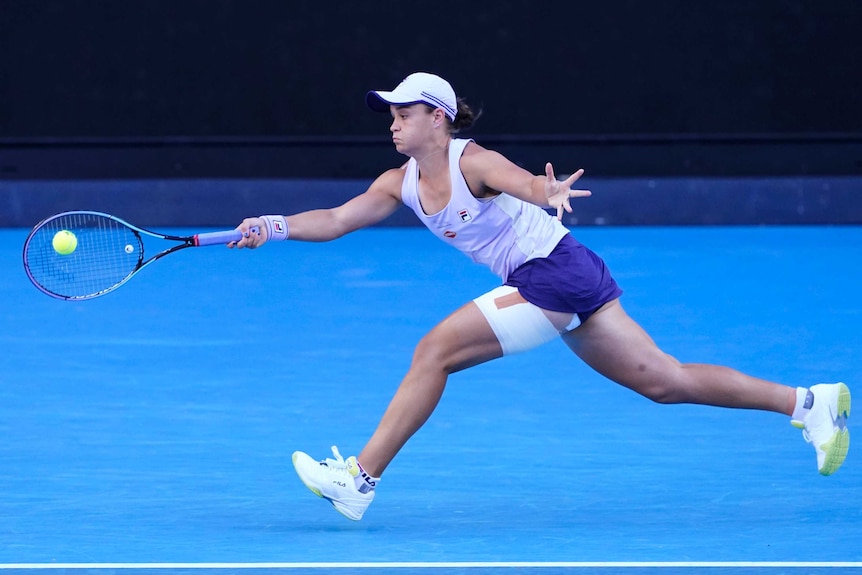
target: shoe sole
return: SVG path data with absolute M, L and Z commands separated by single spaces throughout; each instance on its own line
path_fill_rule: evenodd
M 340 505 L 330 498 L 323 495 L 321 491 L 308 483 L 299 471 L 296 465 L 296 461 L 298 457 L 297 453 L 292 454 L 292 461 L 298 476 L 307 489 L 308 489 L 317 496 L 329 502 L 333 507 L 337 511 L 342 515 L 347 518 L 354 521 L 359 521 L 361 517 L 356 517 L 349 514 L 342 509 Z
M 839 383 L 839 390 L 837 406 L 838 417 L 849 418 L 851 407 L 851 395 L 848 387 L 843 383 Z
M 845 430 L 834 433 L 832 438 L 821 446 L 821 450 L 825 453 L 825 457 L 823 465 L 819 470 L 821 475 L 827 476 L 833 474 L 838 470 L 845 460 L 849 450 L 850 440 L 850 435 L 849 430 Z
M 824 462 L 819 471 L 822 475 L 827 476 L 833 474 L 844 462 L 849 451 L 850 441 L 850 433 L 846 426 L 846 421 L 849 417 L 851 409 L 851 395 L 848 387 L 840 382 L 837 403 L 837 412 L 835 421 L 839 428 L 827 442 L 819 447 L 825 454 Z

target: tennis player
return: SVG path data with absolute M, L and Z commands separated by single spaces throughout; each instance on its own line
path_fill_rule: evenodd
M 445 80 L 430 73 L 409 74 L 393 91 L 369 91 L 365 100 L 372 110 L 391 114 L 390 132 L 395 149 L 410 159 L 402 166 L 384 172 L 360 195 L 335 208 L 308 211 L 288 216 L 269 215 L 245 219 L 238 227 L 244 237 L 234 247 L 255 248 L 276 240 L 330 241 L 381 221 L 405 203 L 434 234 L 499 275 L 503 284 L 460 307 L 425 335 L 416 347 L 411 366 L 373 434 L 359 455 L 344 459 L 333 446 L 333 458 L 318 461 L 298 450 L 291 459 L 302 482 L 349 519 L 360 520 L 372 501 L 382 473 L 409 438 L 425 423 L 442 396 L 449 374 L 507 355 L 527 351 L 560 336 L 578 357 L 603 376 L 654 401 L 667 404 L 684 403 L 763 410 L 786 414 L 816 451 L 819 473 L 830 476 L 843 464 L 849 448 L 850 391 L 843 382 L 794 388 L 749 376 L 724 366 L 681 363 L 661 350 L 645 331 L 629 317 L 620 302 L 621 291 L 602 259 L 576 240 L 560 221 L 564 212 L 572 212 L 570 200 L 591 195 L 587 190 L 571 189 L 584 170 L 578 170 L 560 182 L 549 162 L 543 175 L 534 175 L 472 140 L 454 138 L 455 133 L 472 125 L 476 115 Z

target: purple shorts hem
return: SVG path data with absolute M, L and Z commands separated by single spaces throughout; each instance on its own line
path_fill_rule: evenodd
M 511 273 L 504 285 L 515 286 L 527 301 L 547 310 L 568 313 L 576 313 L 582 324 L 604 304 L 620 297 L 623 293 L 611 275 L 607 267 L 601 258 L 569 234 L 563 237 L 548 257 L 530 260 Z

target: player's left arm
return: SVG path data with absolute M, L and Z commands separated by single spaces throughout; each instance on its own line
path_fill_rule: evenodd
M 561 219 L 564 211 L 571 212 L 570 198 L 585 197 L 592 195 L 590 190 L 572 189 L 572 185 L 585 173 L 581 168 L 561 181 L 556 179 L 553 168 L 550 162 L 545 165 L 545 175 L 535 175 L 515 164 L 501 154 L 471 143 L 465 151 L 461 159 L 461 170 L 474 192 L 478 188 L 486 189 L 491 193 L 505 193 L 542 207 L 555 209 L 557 217 Z

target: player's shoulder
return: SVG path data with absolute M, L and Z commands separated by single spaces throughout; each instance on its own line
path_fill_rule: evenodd
M 461 158 L 470 163 L 479 163 L 489 161 L 495 161 L 504 157 L 499 152 L 486 148 L 473 141 L 468 142 L 463 151 Z
M 404 166 L 397 168 L 392 168 L 382 173 L 373 183 L 369 191 L 375 191 L 388 194 L 397 198 L 400 198 L 403 181 L 405 173 Z
M 388 169 L 379 176 L 378 180 L 388 183 L 392 184 L 392 183 L 400 185 L 404 178 L 406 170 L 406 164 L 400 167 Z
M 463 173 L 471 173 L 482 174 L 490 170 L 498 169 L 503 164 L 507 162 L 506 158 L 498 152 L 484 147 L 472 141 L 465 148 L 460 159 L 460 166 Z
M 465 156 L 472 156 L 479 155 L 491 151 L 484 147 L 473 140 L 469 140 L 466 144 L 462 153 L 462 157 Z

